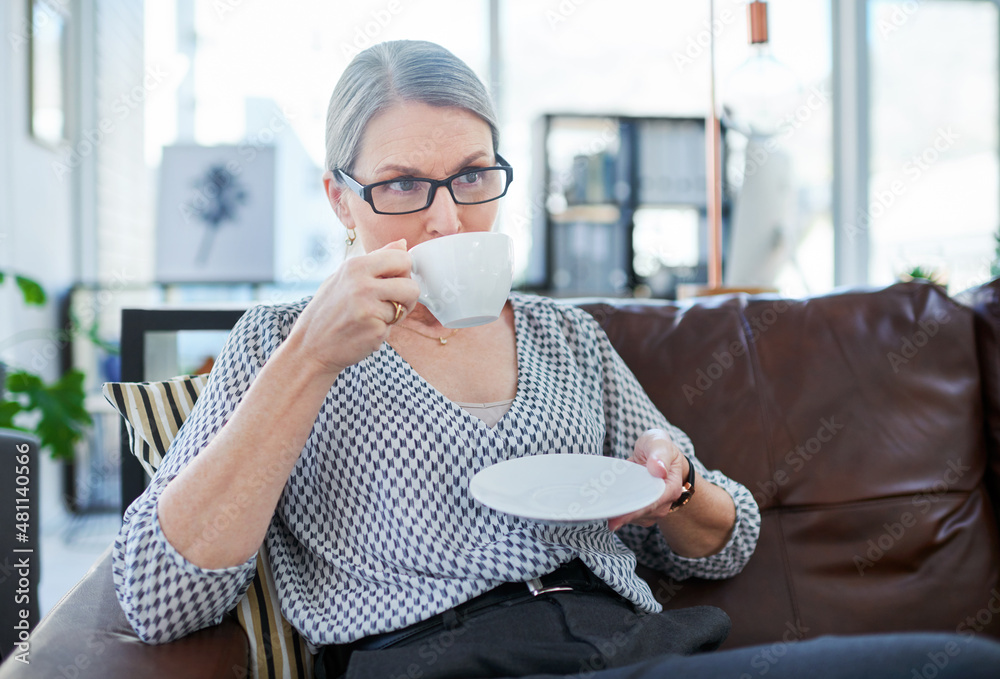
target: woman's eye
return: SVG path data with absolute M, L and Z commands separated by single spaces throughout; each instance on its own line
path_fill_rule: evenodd
M 407 192 L 412 191 L 415 187 L 415 182 L 410 179 L 400 179 L 389 184 L 389 188 L 394 191 Z
M 480 172 L 471 172 L 460 176 L 459 181 L 466 184 L 472 184 L 478 182 L 480 178 Z

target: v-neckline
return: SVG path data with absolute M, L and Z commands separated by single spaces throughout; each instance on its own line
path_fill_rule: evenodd
M 421 375 L 387 342 L 383 342 L 383 350 L 390 352 L 396 362 L 402 365 L 403 369 L 409 371 L 415 380 L 435 395 L 446 407 L 457 411 L 465 418 L 470 418 L 480 426 L 491 432 L 497 432 L 505 422 L 512 417 L 511 413 L 518 409 L 524 397 L 525 389 L 525 374 L 521 367 L 525 365 L 523 353 L 526 349 L 522 340 L 526 335 L 522 332 L 524 323 L 520 307 L 520 300 L 516 299 L 516 294 L 511 294 L 508 299 L 511 305 L 514 321 L 514 331 L 517 380 L 515 395 L 507 412 L 490 428 L 483 420 L 467 411 L 454 401 L 450 399 Z

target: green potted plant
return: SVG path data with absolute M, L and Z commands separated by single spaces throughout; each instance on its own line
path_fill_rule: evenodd
M 918 265 L 913 267 L 899 276 L 900 280 L 905 282 L 919 279 L 926 280 L 932 283 L 943 286 L 944 282 L 939 274 L 936 270 Z
M 6 366 L 0 361 L 0 428 L 10 428 L 34 434 L 39 439 L 41 449 L 47 450 L 52 457 L 69 462 L 73 460 L 75 446 L 84 436 L 92 421 L 84 406 L 84 374 L 77 369 L 70 370 L 55 381 L 47 382 L 39 375 L 17 366 Z M 28 277 L 0 271 L 0 286 L 7 284 L 8 279 L 13 279 L 26 306 L 44 306 L 47 299 L 43 286 Z

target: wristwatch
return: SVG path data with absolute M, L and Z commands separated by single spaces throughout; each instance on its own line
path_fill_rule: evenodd
M 695 491 L 695 478 L 696 474 L 694 465 L 690 458 L 685 456 L 689 465 L 689 472 L 681 493 L 677 500 L 671 505 L 669 512 L 675 511 L 689 502 L 693 496 Z

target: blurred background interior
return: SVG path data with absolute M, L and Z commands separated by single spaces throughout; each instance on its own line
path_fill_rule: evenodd
M 41 612 L 49 610 L 109 544 L 120 523 L 118 420 L 100 396 L 101 383 L 119 378 L 120 309 L 169 305 L 222 307 L 295 299 L 307 294 L 344 259 L 344 231 L 327 205 L 320 182 L 327 100 L 343 68 L 360 49 L 384 39 L 426 39 L 442 44 L 468 63 L 493 90 L 502 125 L 501 152 L 515 167 L 515 179 L 503 204 L 497 227 L 515 237 L 517 288 L 559 296 L 678 297 L 708 283 L 711 257 L 706 163 L 713 98 L 720 115 L 722 284 L 769 289 L 790 296 L 821 294 L 843 286 L 881 286 L 907 276 L 930 276 L 954 293 L 991 278 L 997 259 L 1000 20 L 996 1 L 980 0 L 769 0 L 769 41 L 750 46 L 745 0 L 386 0 L 280 2 L 271 0 L 10 0 L 0 8 L 0 272 L 0 363 L 54 380 L 74 367 L 84 374 L 85 407 L 93 421 L 67 463 L 43 452 L 36 494 L 41 498 Z M 224 332 L 151 333 L 146 344 L 146 379 L 208 370 Z M 36 280 L 49 294 L 44 306 L 24 305 L 14 274 Z

